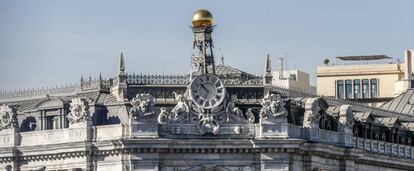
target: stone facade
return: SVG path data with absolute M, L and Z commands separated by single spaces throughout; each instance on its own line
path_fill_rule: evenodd
M 7 170 L 101 171 L 123 170 L 148 171 L 152 170 L 173 171 L 220 171 L 241 170 L 245 171 L 266 170 L 316 171 L 323 170 L 344 171 L 373 170 L 412 170 L 414 155 L 412 124 L 414 117 L 405 114 L 329 97 L 321 97 L 311 94 L 274 86 L 270 79 L 270 60 L 268 59 L 263 77 L 257 77 L 228 66 L 214 66 L 214 61 L 194 62 L 196 66 L 194 71 L 188 75 L 127 75 L 125 71 L 125 62 L 121 54 L 117 77 L 107 80 L 100 78 L 86 80 L 82 78 L 80 85 L 0 94 L 0 169 Z M 199 51 L 198 58 L 211 59 L 213 54 L 204 54 L 207 48 L 212 48 L 211 34 L 214 28 L 196 28 L 195 46 Z M 209 43 L 202 42 L 206 36 Z

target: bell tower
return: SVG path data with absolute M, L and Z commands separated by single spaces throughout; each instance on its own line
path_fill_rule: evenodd
M 215 65 L 213 53 L 213 43 L 211 35 L 214 29 L 215 25 L 213 25 L 213 18 L 210 12 L 204 9 L 200 9 L 195 12 L 193 16 L 192 23 L 192 30 L 194 35 L 192 61 L 192 74 L 199 75 L 209 73 L 215 75 Z

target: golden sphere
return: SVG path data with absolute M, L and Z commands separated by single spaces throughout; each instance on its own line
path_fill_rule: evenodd
M 193 27 L 205 27 L 213 25 L 213 18 L 211 13 L 207 10 L 203 9 L 199 9 L 194 13 L 192 21 Z

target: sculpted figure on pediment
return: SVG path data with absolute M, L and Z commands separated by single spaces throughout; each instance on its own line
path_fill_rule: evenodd
M 16 114 L 14 110 L 8 105 L 4 105 L 0 106 L 0 130 L 9 128 L 17 126 L 16 125 Z
M 319 122 L 321 118 L 321 113 L 320 115 L 321 109 L 319 105 L 319 98 L 311 98 L 306 100 L 305 109 L 305 113 L 303 119 L 303 127 L 306 128 L 319 128 Z
M 71 124 L 76 123 L 82 121 L 86 121 L 90 120 L 89 103 L 87 99 L 83 98 L 74 98 L 76 99 L 72 99 L 72 101 L 70 104 L 70 112 L 67 117 L 69 121 Z
M 268 93 L 263 99 L 261 105 L 263 106 L 262 107 L 260 111 L 260 116 L 265 119 L 276 118 L 286 118 L 288 113 L 288 112 L 285 106 L 285 102 L 283 98 L 282 98 L 280 94 L 272 94 Z
M 237 107 L 236 107 L 235 103 L 237 100 L 237 96 L 236 94 L 232 94 L 227 104 L 226 111 L 227 112 L 228 112 L 237 116 L 242 117 L 243 117 L 243 114 L 241 109 Z
M 177 102 L 177 105 L 171 110 L 172 114 L 172 119 L 174 119 L 176 120 L 185 116 L 182 115 L 186 115 L 190 112 L 190 108 L 188 104 L 187 100 L 184 95 L 180 94 L 178 94 L 174 92 L 175 97 Z
M 164 124 L 168 122 L 178 122 L 181 120 L 182 120 L 187 117 L 190 113 L 190 108 L 189 103 L 185 95 L 181 94 L 178 94 L 174 92 L 173 93 L 177 102 L 176 106 L 171 110 L 171 113 L 169 113 L 165 107 L 162 107 L 158 116 L 158 123 L 160 124 Z
M 130 110 L 130 117 L 131 117 L 136 120 L 139 120 L 144 117 L 151 116 L 155 115 L 154 104 L 155 106 L 155 101 L 154 97 L 149 94 L 137 94 L 136 97 L 133 98 L 131 102 L 132 107 Z
M 344 132 L 348 134 L 353 134 L 353 130 L 354 122 L 352 109 L 350 105 L 342 105 L 340 108 L 338 128 L 338 131 Z

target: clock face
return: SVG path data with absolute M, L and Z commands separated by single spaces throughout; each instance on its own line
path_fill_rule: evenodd
M 200 107 L 207 109 L 211 109 L 218 106 L 219 105 L 223 102 L 225 96 L 226 90 L 223 83 L 217 76 L 210 74 L 203 74 L 198 76 L 191 82 L 190 87 L 190 97 L 194 103 Z

